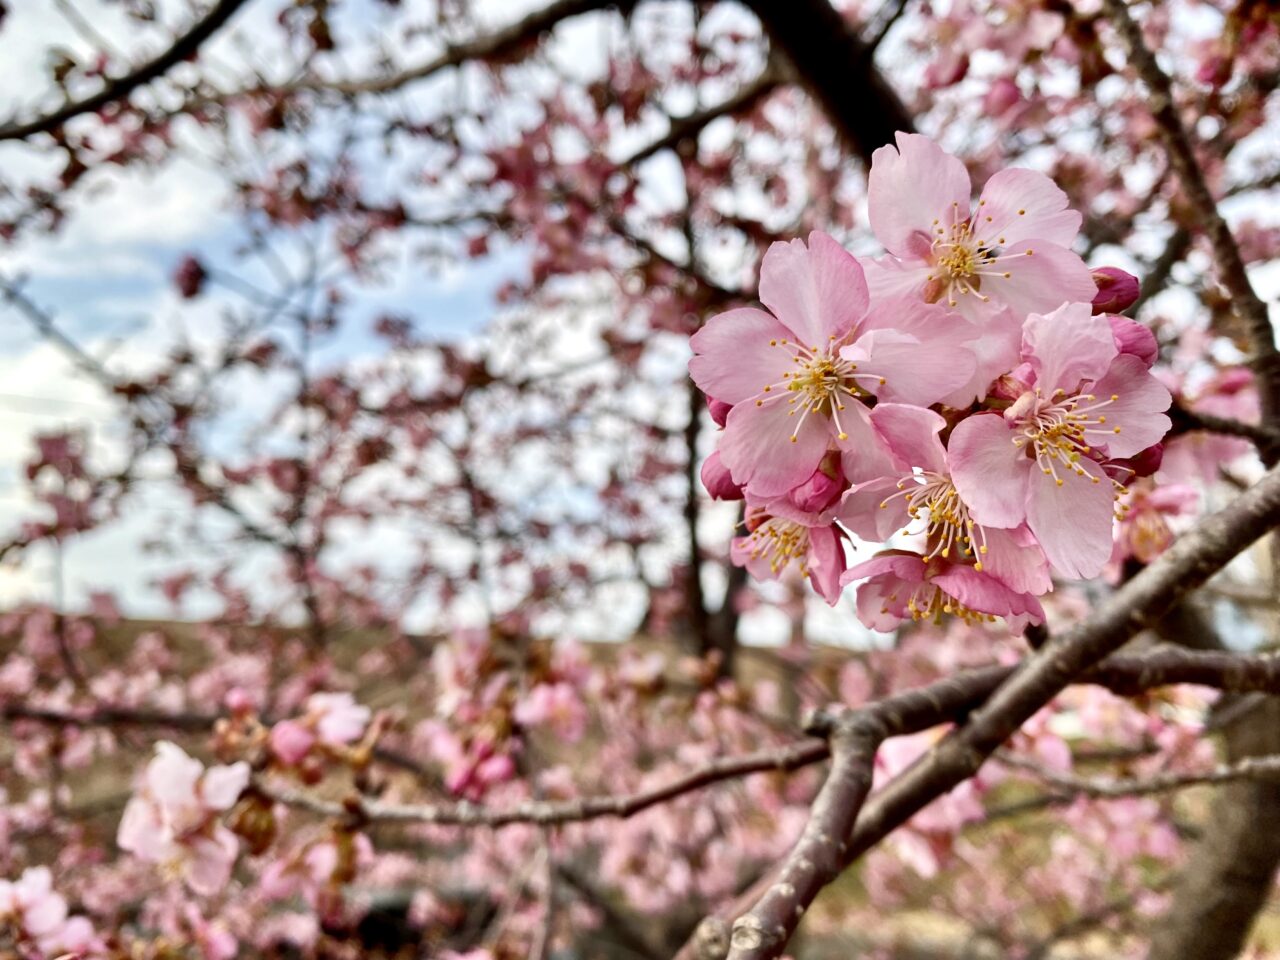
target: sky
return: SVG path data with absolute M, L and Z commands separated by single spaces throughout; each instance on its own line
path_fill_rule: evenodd
M 223 182 L 197 155 L 152 172 L 138 169 L 96 175 L 95 186 L 57 234 L 25 236 L 15 247 L 0 248 L 0 275 L 25 278 L 24 290 L 30 298 L 54 316 L 60 328 L 96 357 L 112 364 L 140 363 L 179 330 L 199 338 L 201 322 L 216 323 L 220 301 L 215 295 L 192 303 L 180 301 L 170 277 L 185 252 L 196 250 L 211 263 L 232 262 L 232 250 L 243 238 Z M 86 428 L 97 442 L 109 445 L 119 432 L 113 429 L 113 404 L 92 381 L 76 371 L 64 355 L 44 341 L 17 309 L 0 304 L 0 528 L 10 530 L 30 505 L 22 475 L 36 433 L 70 425 Z M 133 615 L 165 616 L 169 610 L 150 582 L 168 561 L 143 556 L 137 547 L 146 534 L 181 509 L 181 497 L 155 483 L 130 502 L 130 514 L 101 532 L 76 539 L 63 554 L 64 595 L 73 607 L 95 589 L 113 589 Z M 421 331 L 439 338 L 459 338 L 475 330 L 494 313 L 494 290 L 526 269 L 526 256 L 518 249 L 439 274 L 400 270 L 386 283 L 367 289 L 361 301 L 362 317 L 415 305 Z M 28 0 L 13 5 L 0 35 L 0 89 L 22 93 L 4 98 L 5 109 L 41 103 L 44 50 L 51 45 L 86 50 L 59 10 L 57 0 Z M 26 599 L 53 599 L 52 552 L 40 551 L 18 567 L 0 566 L 0 606 Z M 80 7 L 95 11 L 94 27 L 119 49 L 155 51 L 158 39 L 140 37 L 114 6 L 79 0 Z M 356 323 L 327 346 L 317 362 L 356 358 L 379 349 L 364 323 Z M 275 4 L 255 3 L 233 21 L 231 33 L 210 45 L 212 58 L 254 31 L 255 20 L 272 17 Z M 0 164 L 9 172 L 39 168 L 30 151 L 18 143 L 0 143 Z

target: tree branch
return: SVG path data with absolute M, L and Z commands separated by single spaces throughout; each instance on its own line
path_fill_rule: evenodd
M 823 109 L 848 146 L 869 165 L 874 149 L 894 141 L 895 131 L 914 132 L 914 123 L 910 112 L 873 61 L 873 48 L 860 38 L 828 0 L 747 0 L 747 5 L 762 22 L 775 48 L 785 54 L 800 80 Z
M 79 100 L 69 102 L 60 108 L 25 122 L 15 122 L 0 127 L 0 141 L 23 139 L 42 132 L 51 132 L 77 116 L 99 110 L 108 105 L 126 98 L 136 89 L 165 74 L 175 65 L 196 55 L 201 45 L 223 26 L 247 0 L 220 0 L 206 15 L 195 23 L 187 33 L 181 35 L 160 55 L 121 77 L 109 80 L 97 93 Z
M 1280 468 L 1273 468 L 1263 479 L 1222 510 L 1206 518 L 1176 542 L 1170 550 L 1120 588 L 1085 622 L 1048 642 L 1022 662 L 965 723 L 864 804 L 851 835 L 840 841 L 843 851 L 842 868 L 849 865 L 930 802 L 976 773 L 986 759 L 1036 712 L 1073 681 L 1086 675 L 1088 671 L 1280 521 Z M 787 942 L 781 939 L 754 956 L 772 958 L 780 956 Z M 807 909 L 813 897 L 795 893 L 795 910 Z M 705 921 L 697 936 L 705 936 L 708 929 Z M 709 955 L 694 945 L 693 955 Z M 772 884 L 772 875 L 761 883 Z
M 1195 154 L 1191 138 L 1178 112 L 1171 81 L 1145 43 L 1140 28 L 1130 15 L 1125 0 L 1103 0 L 1103 7 L 1125 45 L 1131 64 L 1148 91 L 1148 103 L 1188 202 L 1209 238 L 1219 273 L 1248 332 L 1254 351 L 1254 367 L 1258 375 L 1265 423 L 1280 422 L 1280 358 L 1266 304 L 1259 298 L 1248 277 L 1243 259 L 1235 240 L 1212 195 Z M 1267 465 L 1275 463 L 1280 452 L 1273 449 Z

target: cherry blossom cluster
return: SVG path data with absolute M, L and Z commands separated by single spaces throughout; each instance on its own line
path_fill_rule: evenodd
M 924 136 L 898 133 L 896 144 L 875 151 L 868 185 L 869 224 L 888 255 L 860 261 L 823 232 L 771 246 L 762 262 L 758 295 L 767 309 L 739 308 L 715 315 L 692 339 L 691 373 L 724 433 L 703 469 L 704 484 L 717 499 L 744 499 L 746 534 L 733 541 L 733 559 L 761 578 L 776 578 L 794 567 L 833 605 L 846 585 L 856 582 L 859 618 L 872 629 L 889 630 L 905 619 L 935 619 L 949 613 L 976 623 L 1003 617 L 1015 626 L 1044 620 L 1039 598 L 1052 589 L 1052 576 L 1085 579 L 1101 574 L 1113 553 L 1113 524 L 1127 510 L 1123 495 L 1133 479 L 1158 468 L 1172 396 L 1150 370 L 1158 356 L 1155 338 L 1146 328 L 1116 313 L 1136 300 L 1137 281 L 1112 267 L 1092 272 L 1070 248 L 1082 222 L 1065 195 L 1045 174 L 1010 168 L 992 175 L 974 204 L 965 165 Z M 854 538 L 894 545 L 851 567 L 845 553 Z

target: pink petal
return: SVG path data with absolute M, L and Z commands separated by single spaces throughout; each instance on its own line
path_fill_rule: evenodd
M 894 533 L 906 527 L 910 520 L 905 499 L 900 496 L 892 498 L 883 509 L 880 505 L 899 491 L 894 480 L 881 478 L 852 488 L 843 496 L 837 518 L 856 535 L 868 541 L 877 542 L 886 540 Z
M 863 265 L 872 304 L 885 300 L 909 298 L 923 301 L 923 288 L 933 269 L 925 260 L 914 260 L 900 261 L 892 257 L 883 257 L 872 260 L 864 260 Z
M 880 433 L 874 428 L 869 409 L 861 403 L 848 403 L 841 415 L 841 423 L 848 439 L 837 442 L 841 455 L 841 467 L 848 482 L 854 484 L 900 473 L 892 454 Z
M 978 338 L 967 342 L 964 346 L 974 356 L 974 371 L 968 382 L 940 399 L 943 404 L 960 409 L 985 398 L 994 381 L 1015 368 L 1018 364 L 1021 349 L 1023 317 L 1014 314 L 1006 308 L 986 309 L 981 323 L 982 333 Z
M 842 540 L 832 525 L 810 528 L 810 551 L 808 559 L 809 578 L 815 589 L 829 605 L 835 606 L 842 592 L 841 577 L 847 567 Z
M 858 364 L 859 371 L 885 380 L 884 385 L 872 380 L 859 381 L 866 389 L 889 401 L 928 406 L 969 380 L 975 367 L 974 357 L 964 348 L 969 332 L 967 326 L 961 329 L 938 332 L 926 340 L 894 330 L 873 330 L 841 350 L 841 356 Z
M 1065 302 L 1083 302 L 1089 306 L 1096 290 L 1091 273 L 1080 257 L 1066 248 L 1041 239 L 1029 239 L 1001 252 L 1005 258 L 988 268 L 994 271 L 1008 272 L 1011 276 L 989 275 L 983 278 L 982 293 L 1006 305 L 1016 314 L 1023 315 L 1052 311 Z
M 779 496 L 808 479 L 822 459 L 833 436 L 828 418 L 811 414 L 802 418 L 801 412 L 791 416 L 785 399 L 780 398 L 758 406 L 752 401 L 738 405 L 730 413 L 719 447 L 722 461 L 729 469 L 734 481 L 747 487 L 748 492 L 759 500 Z
M 791 350 L 781 345 L 781 341 L 795 336 L 768 313 L 754 308 L 741 308 L 718 314 L 710 319 L 689 341 L 695 355 L 689 362 L 690 373 L 695 383 L 708 396 L 730 404 L 737 404 L 760 393 L 765 386 L 781 382 L 783 373 L 794 367 Z
M 1058 476 L 1064 482 L 1059 486 L 1054 478 L 1036 470 L 1032 472 L 1028 483 L 1027 506 L 1027 521 L 1053 567 L 1067 578 L 1088 579 L 1101 573 L 1111 555 L 1114 500 L 1112 484 L 1104 476 L 1095 484 L 1089 476 L 1082 477 L 1067 469 L 1058 469 Z M 1082 467 L 1100 474 L 1102 470 L 1081 460 Z
M 1081 214 L 1068 209 L 1069 198 L 1050 178 L 1041 173 L 1025 169 L 1008 168 L 995 173 L 983 187 L 974 225 L 979 237 L 995 245 L 1017 245 L 1034 238 L 1068 248 L 1077 236 L 1082 220 Z
M 1023 349 L 1037 375 L 1037 386 L 1046 399 L 1058 388 L 1073 394 L 1082 382 L 1098 380 L 1108 369 L 1118 354 L 1110 326 L 1105 317 L 1093 317 L 1088 303 L 1071 303 L 1062 305 L 1049 314 L 1029 316 L 1023 329 Z
M 947 422 L 942 416 L 923 407 L 886 402 L 877 404 L 870 414 L 871 422 L 897 459 L 907 468 L 917 467 L 939 473 L 947 472 L 946 455 L 938 435 Z
M 162 741 L 156 744 L 156 755 L 149 764 L 145 774 L 148 789 L 158 802 L 166 806 L 179 807 L 194 802 L 196 785 L 203 771 L 203 764 L 190 757 L 179 746 L 167 741 Z
M 865 315 L 869 299 L 863 269 L 854 258 L 830 236 L 816 231 L 810 234 L 808 248 L 800 239 L 772 244 L 762 262 L 759 295 L 762 302 L 808 346 L 826 345 L 829 337 L 842 337 Z
M 1047 561 L 1041 548 L 1027 527 L 1021 526 L 1011 529 L 983 528 L 987 552 L 981 555 L 984 572 L 1005 583 L 1012 591 L 1039 595 L 1049 592 L 1053 588 Z
M 1159 357 L 1159 347 L 1155 336 L 1149 328 L 1129 318 L 1112 314 L 1106 314 L 1118 350 L 1123 354 L 1129 354 L 1141 360 L 1149 370 Z
M 874 151 L 868 181 L 868 213 L 873 232 L 884 247 L 891 253 L 905 259 L 919 257 L 920 237 L 924 238 L 926 248 L 932 238 L 936 220 L 945 228 L 956 219 L 964 219 L 969 213 L 971 190 L 969 176 L 962 162 L 944 151 L 928 137 L 900 132 L 896 136 L 897 147 L 885 146 Z
M 210 767 L 205 773 L 201 783 L 201 798 L 205 807 L 212 810 L 226 810 L 233 806 L 241 793 L 248 784 L 250 777 L 250 768 L 247 762 L 241 761 L 231 765 Z
M 965 565 L 953 564 L 945 571 L 932 577 L 932 582 L 970 609 L 1000 617 L 1028 615 L 1043 623 L 1043 610 L 1035 597 L 1012 590 L 996 578 Z
M 953 482 L 976 523 L 992 527 L 1016 527 L 1024 521 L 1027 476 L 1031 466 L 1023 451 L 1013 445 L 1014 434 L 998 414 L 979 414 L 962 420 L 954 429 L 948 443 L 948 458 Z
M 1112 396 L 1117 397 L 1097 411 L 1106 417 L 1105 425 L 1086 430 L 1086 439 L 1097 446 L 1106 443 L 1109 457 L 1122 458 L 1132 456 L 1163 439 L 1172 424 L 1164 412 L 1171 404 L 1171 394 L 1148 370 L 1146 364 L 1137 357 L 1125 353 L 1117 358 L 1104 377 L 1088 389 L 1101 404 Z
M 842 584 L 847 585 L 858 580 L 885 574 L 890 574 L 909 584 L 919 583 L 924 579 L 925 563 L 920 555 L 903 551 L 892 550 L 881 552 L 847 570 L 841 577 Z
M 903 597 L 912 585 L 906 584 L 892 574 L 882 574 L 872 578 L 858 588 L 856 602 L 857 614 L 861 623 L 869 629 L 887 633 L 893 631 L 903 619 L 905 604 Z M 897 594 L 896 599 L 891 601 L 889 597 Z

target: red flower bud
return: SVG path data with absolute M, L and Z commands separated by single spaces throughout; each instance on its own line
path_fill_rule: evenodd
M 1092 271 L 1092 276 L 1098 291 L 1092 302 L 1094 314 L 1122 312 L 1138 300 L 1140 287 L 1137 278 L 1122 270 L 1112 267 L 1102 267 Z
M 174 281 L 183 299 L 191 299 L 199 295 L 207 277 L 207 273 L 201 263 L 194 256 L 188 255 L 179 263 L 174 275 Z
M 713 499 L 730 501 L 743 499 L 744 494 L 742 488 L 734 482 L 727 468 L 722 464 L 719 452 L 715 450 L 704 463 L 701 470 L 701 478 L 704 486 Z

